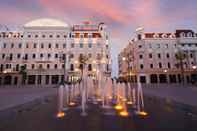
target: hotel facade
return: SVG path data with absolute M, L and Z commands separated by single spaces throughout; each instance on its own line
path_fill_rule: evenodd
M 197 35 L 194 31 L 190 30 L 177 30 L 172 33 L 158 33 L 156 32 L 152 33 L 144 32 L 144 29 L 140 28 L 136 30 L 134 38 L 130 41 L 128 45 L 120 52 L 118 56 L 119 70 L 119 77 L 123 79 L 128 79 L 136 83 L 137 78 L 143 83 L 193 83 L 197 82 Z
M 79 56 L 84 56 L 89 57 L 85 64 L 89 75 L 95 76 L 96 72 L 102 69 L 103 72 L 108 76 L 111 72 L 111 68 L 110 47 L 105 23 L 94 24 L 89 22 L 85 22 L 81 24 L 77 25 L 69 25 L 61 21 L 52 19 L 39 19 L 30 22 L 26 24 L 21 28 L 16 30 L 11 29 L 2 26 L 0 30 L 0 85 L 19 85 L 23 84 L 28 85 L 55 85 L 60 83 L 66 80 L 75 80 L 80 78 L 81 72 L 79 67 L 84 66 L 79 60 Z

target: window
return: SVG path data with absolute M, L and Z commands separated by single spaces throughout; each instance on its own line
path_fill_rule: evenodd
M 70 54 L 69 58 L 72 59 L 70 58 L 74 58 L 74 54 Z
M 160 44 L 157 44 L 157 48 L 160 48 Z
M 149 44 L 149 48 L 152 48 L 152 44 Z
M 44 44 L 42 42 L 41 44 L 41 48 L 44 48 Z
M 75 44 L 74 46 L 74 43 L 71 43 L 71 48 L 74 48 Z
M 88 71 L 92 71 L 92 65 L 90 64 L 88 64 Z
M 63 48 L 66 48 L 66 43 L 64 43 L 63 46 Z
M 33 48 L 37 48 L 37 44 L 35 43 L 34 42 Z
M 65 67 L 65 64 L 62 64 L 62 69 L 66 68 Z
M 152 69 L 153 68 L 153 64 L 150 64 L 150 68 Z
M 59 44 L 57 42 L 55 46 L 57 48 L 59 48 Z
M 22 44 L 20 42 L 18 46 L 20 48 L 22 48 Z
M 150 58 L 152 58 L 152 54 L 150 52 L 149 57 Z
M 22 54 L 17 54 L 17 58 L 20 59 L 21 55 Z
M 48 46 L 48 48 L 51 48 L 51 43 L 49 43 Z
M 14 43 L 12 43 L 11 46 L 11 48 L 14 48 Z
M 88 47 L 91 48 L 92 48 L 92 43 L 88 43 Z M 106 46 L 107 46 L 107 45 L 106 44 Z
M 54 37 L 52 36 L 54 35 L 49 35 L 50 38 Z
M 28 35 L 28 38 L 31 38 L 31 35 Z
M 55 36 L 58 38 L 61 36 L 59 35 Z
M 63 60 L 66 60 L 66 54 L 63 54 L 62 57 Z
M 56 70 L 58 66 L 57 65 L 56 63 L 54 66 L 54 67 Z
M 102 45 L 99 43 L 97 43 L 97 47 L 100 47 Z
M 170 63 L 168 61 L 168 67 L 170 70 L 171 66 Z
M 48 58 L 51 58 L 51 54 L 48 54 Z
M 2 54 L 2 59 L 6 58 L 5 57 L 5 54 Z
M 139 45 L 138 48 L 142 48 L 142 45 Z
M 41 64 L 39 64 L 39 69 L 43 69 L 43 65 Z
M 193 58 L 193 54 L 191 52 L 190 57 Z
M 28 60 L 28 54 L 25 54 L 25 55 L 24 59 L 27 60 Z
M 58 58 L 58 54 L 55 54 L 55 58 Z
M 72 63 L 70 66 L 70 70 L 73 71 L 74 71 L 74 65 Z
M 43 54 L 41 52 L 40 57 L 41 58 L 43 58 Z
M 90 53 L 88 53 L 88 57 L 91 58 L 92 56 L 92 54 Z
M 139 58 L 142 59 L 143 59 L 143 55 L 139 55 Z
M 33 54 L 32 57 L 34 60 L 36 58 L 36 54 Z
M 16 71 L 19 71 L 19 64 L 17 64 L 16 67 Z
M 168 48 L 168 44 L 166 44 L 166 48 Z
M 109 57 L 107 54 L 106 56 L 107 60 Z
M 7 48 L 5 47 L 7 46 L 5 42 L 3 45 L 3 48 Z
M 144 67 L 144 65 L 142 64 L 140 64 L 140 69 L 143 69 Z
M 162 63 L 160 61 L 159 66 L 159 68 L 162 68 Z
M 38 35 L 35 35 L 35 38 L 38 38 Z
M 47 64 L 47 69 L 50 69 L 50 64 Z
M 13 54 L 10 54 L 10 55 L 9 59 L 12 60 L 13 58 Z
M 80 43 L 80 48 L 83 48 L 83 43 Z
M 158 58 L 160 59 L 161 58 L 161 54 L 159 52 L 158 54 Z
M 45 38 L 47 36 L 43 35 L 42 34 L 42 38 Z
M 26 44 L 26 48 L 29 48 L 29 44 L 27 42 Z
M 170 57 L 169 53 L 167 53 L 166 56 L 168 59 Z
M 142 38 L 141 34 L 138 34 L 138 40 L 141 40 Z
M 35 67 L 34 63 L 33 65 L 32 63 L 31 68 L 34 69 Z

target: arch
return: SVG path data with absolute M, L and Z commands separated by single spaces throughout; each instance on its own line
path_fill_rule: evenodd
M 167 83 L 167 78 L 166 74 L 159 74 L 159 79 L 160 83 Z
M 172 83 L 176 83 L 177 82 L 176 75 L 171 75 L 170 73 L 169 78 L 169 82 Z
M 151 74 L 150 77 L 150 82 L 153 83 L 158 83 L 158 79 L 157 74 Z
M 7 85 L 11 85 L 12 83 L 12 76 L 8 75 L 4 77 L 4 84 Z

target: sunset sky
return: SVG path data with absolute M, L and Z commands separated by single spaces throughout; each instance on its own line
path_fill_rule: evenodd
M 107 24 L 109 31 L 111 40 L 113 59 L 114 60 L 119 51 L 127 44 L 129 39 L 131 39 L 133 33 L 137 27 L 142 26 L 146 29 L 144 30 L 152 32 L 154 31 L 163 32 L 161 31 L 168 32 L 173 31 L 177 28 L 188 28 L 193 29 L 197 32 L 197 0 L 0 0 L 0 24 L 3 25 L 16 26 L 20 26 L 32 20 L 40 18 L 54 18 L 62 20 L 69 24 L 79 23 L 85 20 L 89 20 L 99 22 L 103 22 Z M 114 70 L 118 68 L 114 66 Z

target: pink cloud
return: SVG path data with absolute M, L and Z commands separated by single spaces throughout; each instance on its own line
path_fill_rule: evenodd
M 21 9 L 14 8 L 10 8 L 6 7 L 7 8 L 2 7 L 1 6 L 0 11 L 1 24 L 9 25 L 13 25 L 14 26 L 24 24 L 24 22 L 28 22 L 29 21 L 33 19 L 31 18 L 37 18 L 38 16 L 38 14 L 34 12 L 25 10 L 25 11 Z
M 53 14 L 57 14 L 60 12 L 68 13 L 71 11 L 72 11 L 71 13 L 75 13 L 72 15 L 76 15 L 81 13 L 86 12 L 85 14 L 90 14 L 89 18 L 90 17 L 103 17 L 107 19 L 108 20 L 112 20 L 119 23 L 128 24 L 130 20 L 129 19 L 131 18 L 129 14 L 126 10 L 115 4 L 116 3 L 112 1 L 114 0 L 81 0 L 83 1 L 75 0 L 59 0 L 58 3 L 58 5 L 56 1 L 48 0 L 40 0 L 41 5 L 48 10 L 49 13 Z M 96 16 L 91 16 L 94 15 Z

